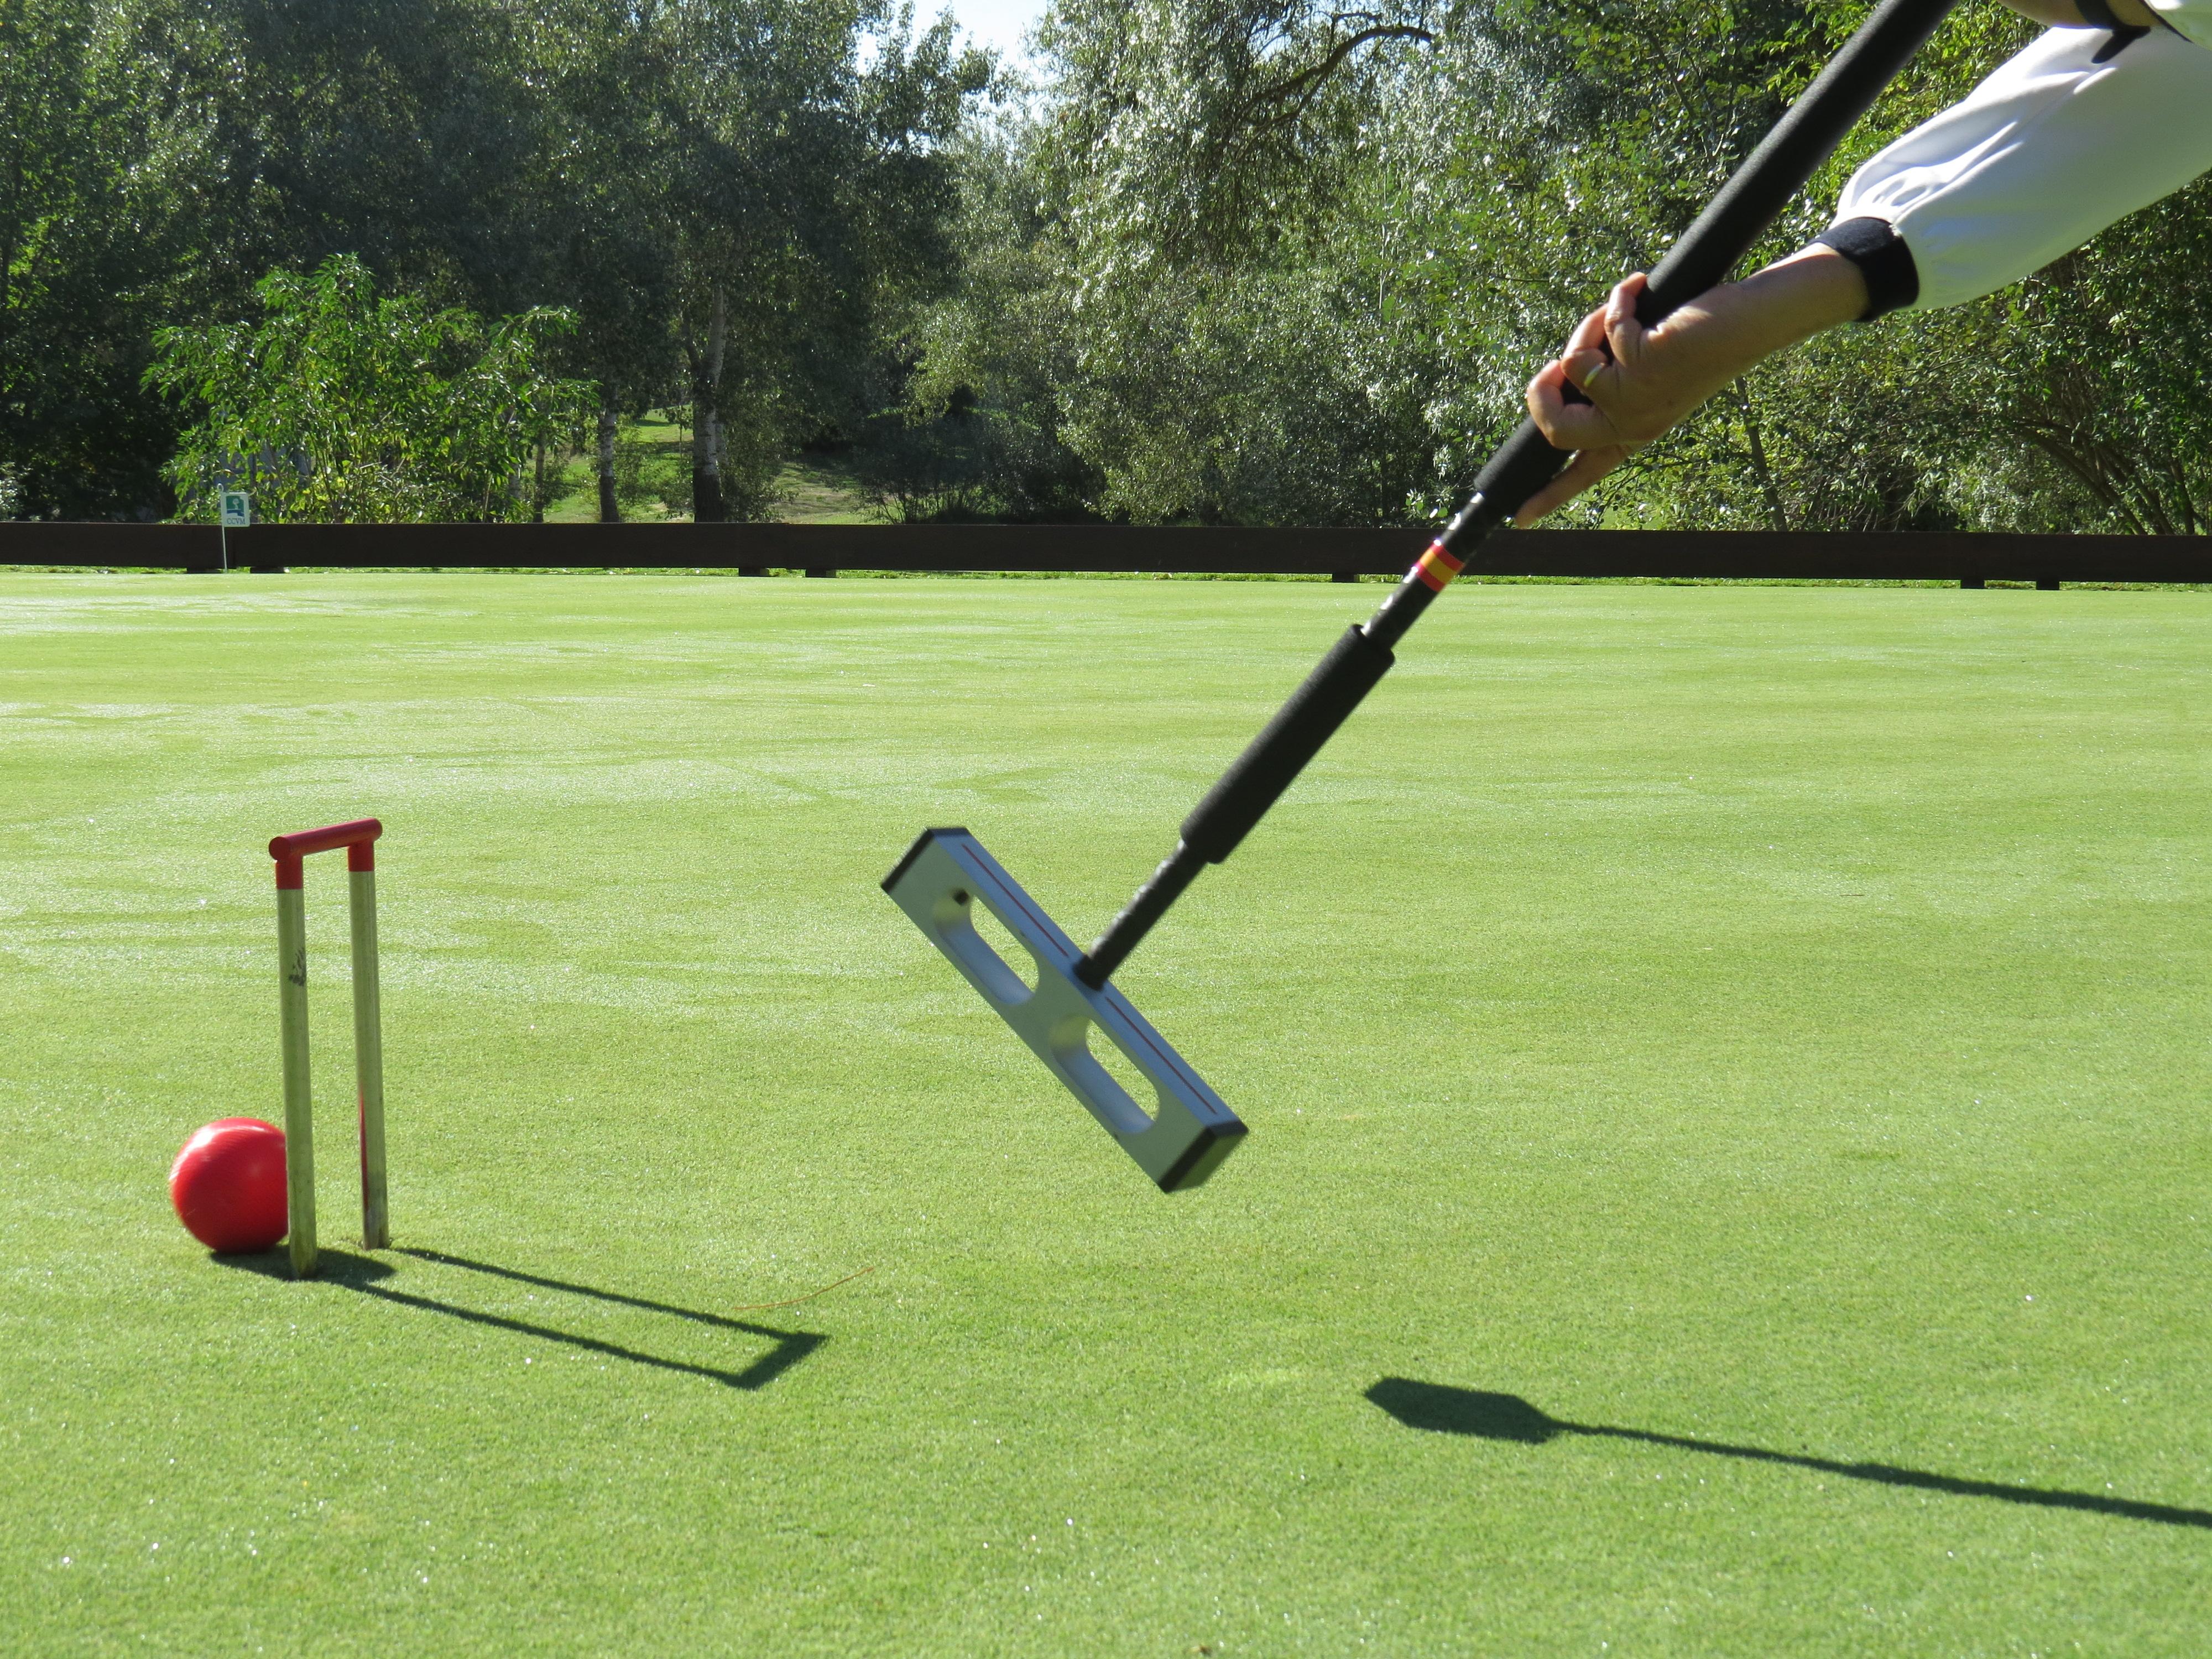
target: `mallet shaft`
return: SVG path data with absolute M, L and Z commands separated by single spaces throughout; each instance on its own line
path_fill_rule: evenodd
M 1207 860 L 1181 841 L 1173 854 L 1161 864 L 1074 969 L 1074 976 L 1094 989 L 1102 988 L 1127 954 L 1194 878 Z

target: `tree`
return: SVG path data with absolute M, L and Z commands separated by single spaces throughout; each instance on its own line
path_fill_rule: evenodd
M 568 136 L 550 149 L 544 199 L 572 225 L 558 261 L 562 294 L 582 319 L 577 362 L 602 381 L 601 449 L 607 451 L 617 410 L 688 399 L 693 413 L 693 514 L 702 521 L 756 509 L 786 446 L 811 432 L 862 425 L 885 372 L 883 358 L 908 295 L 945 283 L 951 256 L 944 225 L 956 206 L 948 146 L 989 71 L 982 57 L 954 53 L 949 21 L 914 38 L 908 12 L 889 16 L 850 0 L 568 0 L 540 40 L 554 130 Z M 612 514 L 611 478 L 602 477 L 603 512 Z
M 554 138 L 532 72 L 542 9 L 501 0 L 213 0 L 198 49 L 179 53 L 173 66 L 203 85 L 229 175 L 249 186 L 234 199 L 236 257 L 252 275 L 283 262 L 309 268 L 334 254 L 351 254 L 403 288 L 496 313 L 526 306 L 544 287 L 546 229 L 528 185 L 539 149 Z
M 493 0 L 0 0 L 0 470 L 15 475 L 20 510 L 79 515 L 166 511 L 161 463 L 173 449 L 175 416 L 143 383 L 157 326 L 238 313 L 270 266 L 354 252 L 401 283 L 499 311 L 531 287 L 535 234 L 514 189 L 517 160 L 537 141 L 514 64 L 511 7 Z
M 949 18 L 915 39 L 910 6 L 890 15 L 845 0 L 685 0 L 673 9 L 682 43 L 672 115 L 671 182 L 678 222 L 677 328 L 694 410 L 694 515 L 723 516 L 725 422 L 742 410 L 750 476 L 738 479 L 738 500 L 759 498 L 779 437 L 806 429 L 859 423 L 881 374 L 875 361 L 906 302 L 950 276 L 950 248 L 943 226 L 954 207 L 952 167 L 944 150 L 957 132 L 968 100 L 987 85 L 990 66 L 980 54 L 955 54 Z M 860 63 L 864 35 L 872 61 Z
M 964 134 L 960 148 L 959 208 L 951 225 L 958 281 L 955 292 L 918 312 L 914 323 L 914 362 L 899 401 L 883 410 L 859 454 L 860 476 L 904 518 L 1004 519 L 1051 521 L 1094 518 L 1105 480 L 1074 449 L 1064 428 L 1068 391 L 1079 379 L 1085 319 L 1069 306 L 1064 240 L 1052 235 L 1028 150 L 1034 130 L 1017 119 L 999 131 Z
M 1044 32 L 1059 73 L 1042 123 L 979 165 L 1017 173 L 1031 211 L 1001 215 L 966 255 L 964 288 L 933 319 L 914 417 L 924 425 L 957 408 L 969 428 L 1047 431 L 1095 481 L 1079 507 L 1133 518 L 1397 521 L 1447 512 L 1519 416 L 1521 384 L 1614 279 L 1654 261 L 1864 15 L 1865 4 L 1759 0 L 1657 9 L 1619 0 L 1382 0 L 1352 9 L 1292 0 L 1059 0 Z M 2121 228 L 2008 295 L 1946 313 L 1905 315 L 1829 336 L 1758 370 L 1569 511 L 1570 523 L 1857 528 L 2156 526 L 2200 522 L 2209 390 L 2187 307 L 2200 284 L 2208 192 L 2199 188 Z M 2009 12 L 1980 7 L 1956 12 L 1753 258 L 1772 258 L 1817 232 L 1851 166 L 1968 88 L 2030 32 Z M 962 486 L 973 499 L 1012 496 L 1010 473 Z M 992 329 L 1018 313 L 1021 361 Z
M 2047 516 L 2070 527 L 2099 519 L 2135 533 L 2203 534 L 2212 526 L 2212 343 L 2203 324 L 2198 285 L 2212 252 L 2212 188 L 2202 182 L 2111 229 L 2084 249 L 2060 259 L 2002 301 L 2004 374 L 1982 412 L 2064 479 L 2071 489 L 2035 489 L 2032 476 L 2012 480 L 2021 494 L 2043 496 Z
M 434 309 L 411 295 L 379 296 L 364 264 L 351 256 L 333 256 L 307 277 L 276 270 L 258 287 L 264 314 L 258 323 L 161 330 L 148 383 L 198 411 L 167 471 L 185 516 L 213 517 L 215 494 L 228 483 L 251 481 L 264 518 L 300 521 L 501 520 L 528 518 L 533 507 L 525 471 L 537 445 L 574 424 L 590 388 L 545 373 L 548 342 L 573 325 L 565 313 L 538 308 L 489 325 L 463 308 Z
M 157 27 L 93 0 L 0 0 L 0 493 L 12 498 L 2 511 L 34 515 L 155 514 L 167 506 L 159 467 L 172 431 L 167 412 L 139 386 L 152 328 L 163 313 L 191 301 L 190 249 L 199 230 L 192 202 L 212 171 L 204 130 L 189 102 L 165 86 Z
M 870 0 L 0 0 L 0 497 L 10 511 L 159 513 L 168 506 L 159 463 L 173 451 L 175 413 L 144 385 L 155 329 L 240 315 L 261 273 L 350 255 L 392 290 L 488 317 L 550 303 L 577 318 L 562 361 L 593 380 L 603 439 L 621 413 L 691 401 L 696 439 L 692 492 L 700 517 L 754 508 L 787 447 L 822 431 L 864 429 L 910 366 L 911 308 L 948 281 L 954 172 L 947 152 L 989 65 L 952 49 L 949 23 L 921 33 Z

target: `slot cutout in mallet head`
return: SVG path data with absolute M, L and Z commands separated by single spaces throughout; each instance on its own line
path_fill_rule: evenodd
M 965 829 L 935 827 L 924 832 L 882 884 L 884 890 L 994 1009 L 1163 1190 L 1176 1191 L 1202 1183 L 1246 1132 L 1244 1124 L 1111 984 L 1093 988 L 1076 975 L 1082 953 Z M 1097 1056 L 1100 1047 L 1110 1044 L 1143 1082 L 1139 1090 L 1128 1089 Z M 975 927 L 978 912 L 988 915 L 1018 949 L 1012 962 Z

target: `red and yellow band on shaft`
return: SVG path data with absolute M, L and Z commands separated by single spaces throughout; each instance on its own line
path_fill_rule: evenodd
M 1433 592 L 1438 592 L 1463 570 L 1463 562 L 1449 553 L 1439 542 L 1427 548 L 1411 572 Z

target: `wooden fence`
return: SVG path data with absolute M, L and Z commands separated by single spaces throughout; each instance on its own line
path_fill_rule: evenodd
M 227 562 L 238 568 L 731 569 L 754 575 L 784 568 L 825 577 L 842 570 L 1325 574 L 1341 580 L 1403 573 L 1427 540 L 1424 529 L 1187 527 L 972 525 L 265 525 L 228 532 Z M 2212 583 L 2212 537 L 1538 531 L 1495 536 L 1468 562 L 1469 574 L 1604 578 L 1990 581 Z M 0 521 L 0 564 L 215 571 L 227 556 L 224 539 L 213 526 Z

